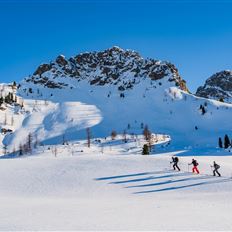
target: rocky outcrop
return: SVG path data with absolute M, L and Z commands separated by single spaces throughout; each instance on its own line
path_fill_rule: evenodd
M 58 56 L 54 63 L 40 65 L 33 75 L 25 80 L 36 84 L 42 84 L 49 88 L 62 88 L 69 85 L 67 77 L 77 81 L 77 83 L 82 80 L 87 80 L 90 85 L 94 85 L 103 86 L 107 84 L 116 85 L 119 91 L 123 91 L 126 89 L 132 89 L 134 85 L 139 83 L 142 79 L 147 78 L 151 81 L 159 81 L 166 77 L 168 82 L 172 82 L 174 85 L 178 86 L 183 90 L 188 91 L 184 80 L 180 76 L 176 67 L 172 64 L 168 62 L 151 59 L 143 59 L 137 52 L 130 50 L 124 50 L 116 46 L 101 52 L 89 52 L 83 53 L 71 58 L 67 59 L 62 55 Z
M 206 81 L 204 85 L 199 87 L 196 92 L 196 95 L 201 97 L 210 98 L 217 100 L 228 102 L 232 102 L 232 71 L 228 70 L 224 70 L 213 75 L 209 78 Z

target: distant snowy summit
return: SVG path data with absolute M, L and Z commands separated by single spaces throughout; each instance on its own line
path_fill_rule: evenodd
M 206 81 L 204 85 L 205 86 L 200 86 L 197 90 L 196 95 L 202 97 L 207 98 L 211 98 L 216 100 L 223 101 L 230 103 L 232 103 L 232 71 L 228 70 L 224 70 L 213 75 L 209 78 Z
M 82 81 L 86 81 L 91 85 L 99 86 L 114 85 L 118 90 L 122 92 L 128 89 L 132 89 L 135 85 L 140 83 L 144 78 L 156 83 L 158 87 L 158 81 L 165 78 L 169 82 L 183 90 L 188 91 L 185 81 L 180 76 L 176 67 L 169 62 L 143 58 L 136 52 L 132 50 L 125 50 L 115 46 L 106 50 L 98 52 L 90 52 L 82 53 L 76 56 L 66 59 L 64 55 L 59 55 L 54 62 L 43 64 L 39 66 L 32 76 L 25 78 L 25 81 L 32 84 L 41 85 L 48 88 L 56 88 L 60 89 L 65 88 L 74 88 L 78 86 L 78 82 Z

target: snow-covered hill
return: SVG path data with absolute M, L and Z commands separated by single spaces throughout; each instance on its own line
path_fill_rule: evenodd
M 4 99 L 9 93 L 13 93 L 14 102 L 4 103 L 1 104 L 0 112 L 1 124 L 1 132 L 0 138 L 2 142 L 2 149 L 1 154 L 7 151 L 7 153 L 19 150 L 20 146 L 24 146 L 28 141 L 28 137 L 31 136 L 31 142 L 35 145 L 43 144 L 44 141 L 48 140 L 52 143 L 64 143 L 67 139 L 65 136 L 66 133 L 77 133 L 77 131 L 96 125 L 102 120 L 101 113 L 96 106 L 78 102 L 70 102 L 66 101 L 62 102 L 53 102 L 44 100 L 24 99 L 16 95 L 16 90 L 10 85 L 2 84 L 0 87 L 2 95 Z
M 8 145 L 9 150 L 18 149 L 19 144 L 24 144 L 27 136 L 30 132 L 34 139 L 46 144 L 62 143 L 64 136 L 67 141 L 86 138 L 86 128 L 90 127 L 92 137 L 102 137 L 109 136 L 114 129 L 117 133 L 140 134 L 146 124 L 153 133 L 166 134 L 171 135 L 170 149 L 191 147 L 200 148 L 206 147 L 215 148 L 218 144 L 218 138 L 231 133 L 230 123 L 232 110 L 231 104 L 224 103 L 195 96 L 188 92 L 185 82 L 180 76 L 176 67 L 168 62 L 164 62 L 151 59 L 144 59 L 136 52 L 115 47 L 101 52 L 84 53 L 66 60 L 64 56 L 58 56 L 55 62 L 40 65 L 33 75 L 24 79 L 18 86 L 17 93 L 18 99 L 23 99 L 24 105 L 22 109 L 25 113 L 17 115 L 14 120 L 18 122 L 12 132 L 2 136 L 3 144 Z M 9 106 L 8 118 L 16 108 Z M 6 112 L 0 111 L 2 118 Z

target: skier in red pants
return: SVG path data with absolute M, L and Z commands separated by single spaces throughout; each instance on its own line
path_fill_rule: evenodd
M 193 165 L 192 172 L 195 173 L 195 171 L 198 175 L 200 173 L 197 167 L 199 165 L 197 161 L 198 160 L 192 159 L 192 162 L 189 164 L 187 165 Z

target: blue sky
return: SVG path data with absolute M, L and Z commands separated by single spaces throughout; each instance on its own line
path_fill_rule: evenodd
M 186 80 L 190 90 L 195 91 L 211 74 L 224 69 L 232 69 L 232 1 L 200 0 L 152 0 L 129 0 L 125 1 L 121 0 L 79 0 L 40 0 L 0 0 L 0 26 L 1 30 L 0 39 L 0 82 L 18 81 L 27 75 L 32 74 L 39 64 L 53 60 L 58 54 L 63 54 L 68 57 L 85 51 L 100 50 L 116 45 L 125 48 L 136 50 L 143 56 L 170 61 L 176 65 L 182 77 Z

